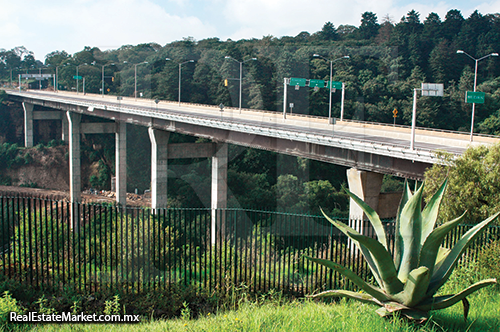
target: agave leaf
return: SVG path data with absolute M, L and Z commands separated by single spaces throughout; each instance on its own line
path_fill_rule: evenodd
M 465 296 L 462 300 L 464 312 L 464 319 L 466 323 L 467 319 L 470 307 L 470 304 L 466 297 Z
M 432 231 L 427 238 L 424 243 L 421 249 L 420 253 L 419 266 L 423 266 L 427 267 L 432 275 L 434 269 L 441 244 L 448 233 L 452 229 L 458 225 L 464 219 L 466 211 L 461 216 L 440 226 Z
M 411 271 L 409 275 L 403 291 L 395 296 L 401 303 L 408 307 L 412 307 L 420 302 L 425 296 L 429 282 L 430 277 L 430 273 L 427 267 L 422 266 L 417 269 Z
M 359 301 L 365 303 L 375 304 L 379 306 L 383 305 L 382 303 L 370 295 L 369 294 L 361 293 L 345 290 L 330 290 L 324 292 L 306 297 L 313 298 L 338 297 L 345 297 Z
M 393 302 L 384 302 L 383 304 L 387 311 L 392 313 L 397 311 L 406 310 L 410 309 L 410 308 L 398 302 L 391 301 Z
M 440 267 L 434 271 L 429 287 L 428 295 L 430 296 L 434 295 L 441 286 L 447 281 L 453 270 L 459 258 L 470 243 L 475 240 L 482 230 L 488 226 L 492 222 L 500 215 L 499 211 L 482 222 L 478 224 L 465 233 L 455 245 L 446 257 Z
M 429 317 L 427 312 L 424 312 L 419 310 L 415 310 L 411 309 L 413 310 L 402 310 L 401 313 L 408 318 L 420 324 L 424 323 Z
M 385 248 L 387 250 L 388 246 L 385 232 L 384 228 L 379 216 L 374 209 L 373 209 L 356 195 L 349 191 L 350 190 L 345 189 L 346 193 L 359 205 L 367 216 L 371 223 L 377 236 L 378 240 Z
M 401 263 L 398 275 L 399 279 L 403 282 L 405 282 L 410 271 L 418 267 L 418 257 L 421 245 L 420 243 L 422 226 L 421 211 L 421 199 L 424 185 L 421 185 L 414 195 L 410 198 L 403 208 L 400 215 L 400 223 L 398 231 L 402 238 L 402 250 L 403 248 Z
M 372 273 L 378 284 L 378 285 L 382 286 L 383 284 L 380 275 L 379 271 L 372 255 L 366 247 L 354 240 L 357 245 L 361 251 Z M 328 217 L 324 211 L 320 208 L 321 211 L 327 220 L 347 236 L 349 236 L 348 232 L 349 233 L 361 235 L 357 231 L 341 222 L 332 219 Z
M 401 235 L 399 231 L 400 227 L 400 215 L 404 207 L 410 198 L 413 196 L 409 187 L 409 184 L 407 180 L 405 180 L 404 189 L 397 212 L 396 216 L 395 231 L 395 258 L 394 258 L 396 269 L 399 270 L 401 262 L 403 250 L 402 245 L 402 240 Z
M 455 304 L 474 292 L 482 288 L 496 283 L 496 279 L 493 278 L 480 281 L 470 286 L 466 289 L 454 295 L 448 295 L 431 298 L 420 303 L 416 308 L 417 309 L 425 311 L 444 309 Z
M 450 249 L 444 247 L 440 247 L 438 251 L 438 252 L 435 265 L 434 266 L 434 270 L 439 269 L 442 264 L 451 251 Z
M 348 232 L 348 236 L 357 241 L 368 249 L 373 256 L 381 277 L 383 284 L 383 289 L 390 294 L 396 294 L 402 291 L 404 287 L 403 283 L 398 278 L 396 269 L 390 253 L 375 239 L 365 236 Z
M 304 257 L 312 261 L 327 267 L 336 271 L 343 275 L 349 279 L 361 289 L 363 290 L 371 296 L 381 302 L 386 301 L 390 301 L 392 298 L 380 289 L 371 285 L 367 283 L 360 277 L 355 273 L 349 269 L 332 261 L 316 258 L 309 257 L 304 255 Z
M 438 190 L 427 204 L 422 212 L 422 233 L 421 244 L 423 244 L 427 237 L 433 230 L 435 226 L 438 215 L 439 209 L 444 193 L 446 189 L 448 180 L 446 179 Z
M 393 313 L 388 310 L 384 307 L 380 307 L 382 308 L 377 309 L 375 312 L 380 315 L 380 316 L 384 318 L 387 317 L 392 316 Z

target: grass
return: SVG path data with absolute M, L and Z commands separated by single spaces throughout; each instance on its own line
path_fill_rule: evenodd
M 44 331 L 200 331 L 212 332 L 227 331 L 284 331 L 288 332 L 303 331 L 368 331 L 372 332 L 383 331 L 427 331 L 431 332 L 448 331 L 500 331 L 500 292 L 490 292 L 486 289 L 468 297 L 471 305 L 468 321 L 464 322 L 462 305 L 458 304 L 450 308 L 444 310 L 433 312 L 432 319 L 425 324 L 419 325 L 397 318 L 391 319 L 384 319 L 378 316 L 374 311 L 376 307 L 358 302 L 343 300 L 334 304 L 329 304 L 307 300 L 288 302 L 283 302 L 275 300 L 268 300 L 263 303 L 249 302 L 241 304 L 238 310 L 222 311 L 216 314 L 206 313 L 195 319 L 189 319 L 189 312 L 185 312 L 181 318 L 168 320 L 148 321 L 132 325 L 109 324 L 105 325 L 95 324 L 79 324 L 23 326 L 16 326 L 21 330 Z

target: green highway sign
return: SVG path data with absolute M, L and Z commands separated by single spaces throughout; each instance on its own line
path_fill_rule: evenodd
M 73 79 L 80 80 L 82 79 L 82 76 L 73 76 Z
M 294 86 L 306 87 L 306 83 L 307 79 L 303 78 L 290 78 L 290 82 L 289 85 Z
M 466 100 L 465 98 L 466 103 L 481 103 L 481 104 L 485 102 L 485 94 L 484 92 L 480 92 L 466 91 Z
M 332 81 L 332 89 L 342 89 L 342 82 L 334 81 Z M 330 88 L 330 81 L 327 81 L 326 86 L 326 88 Z
M 309 87 L 315 87 L 324 88 L 325 86 L 325 82 L 324 80 L 314 79 L 310 79 L 309 82 Z

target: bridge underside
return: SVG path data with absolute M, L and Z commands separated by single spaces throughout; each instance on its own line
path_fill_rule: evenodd
M 209 127 L 131 114 L 126 114 L 108 110 L 88 107 L 11 95 L 10 99 L 14 101 L 29 103 L 63 111 L 68 111 L 147 127 L 172 132 L 198 137 L 206 138 L 219 143 L 229 143 L 237 145 L 276 152 L 354 168 L 365 171 L 388 174 L 410 179 L 423 180 L 424 171 L 432 165 L 428 163 L 397 158 L 384 155 L 350 149 L 348 145 L 344 148 L 323 145 L 247 133 L 234 130 L 228 130 Z
M 433 164 L 394 157 L 383 151 L 379 154 L 360 150 L 347 142 L 343 147 L 334 146 L 319 142 L 315 143 L 263 134 L 249 133 L 237 128 L 216 128 L 205 125 L 168 120 L 141 114 L 132 114 L 109 109 L 84 106 L 11 95 L 11 100 L 23 103 L 25 114 L 25 134 L 27 146 L 33 145 L 33 120 L 50 119 L 61 119 L 63 123 L 63 137 L 70 137 L 70 154 L 74 154 L 70 167 L 73 171 L 70 175 L 70 182 L 76 190 L 72 191 L 72 201 L 79 201 L 80 196 L 79 155 L 79 133 L 115 133 L 117 145 L 116 152 L 117 196 L 122 204 L 126 202 L 126 158 L 125 123 L 149 127 L 152 149 L 152 208 L 167 207 L 166 190 L 166 170 L 168 159 L 179 157 L 186 158 L 185 152 L 194 157 L 200 157 L 200 151 L 203 156 L 212 158 L 212 209 L 226 208 L 227 196 L 227 143 L 310 159 L 349 167 L 348 180 L 350 190 L 364 200 L 378 212 L 383 211 L 384 217 L 392 217 L 396 211 L 388 211 L 383 206 L 396 206 L 400 197 L 384 198 L 380 193 L 383 174 L 389 174 L 422 181 L 425 170 Z M 168 132 L 174 132 L 208 139 L 215 143 L 207 146 L 177 147 L 168 143 Z M 108 119 L 112 123 L 81 123 L 73 118 L 83 115 Z M 363 219 L 363 212 L 351 201 L 351 215 L 353 219 Z M 33 105 L 43 106 L 58 111 L 34 111 Z

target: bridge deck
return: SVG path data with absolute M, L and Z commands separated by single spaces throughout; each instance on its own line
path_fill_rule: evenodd
M 288 114 L 285 120 L 281 112 L 263 111 L 244 108 L 241 112 L 236 108 L 226 108 L 222 111 L 216 106 L 161 101 L 157 104 L 151 99 L 137 99 L 124 97 L 119 101 L 116 96 L 107 96 L 88 94 L 84 95 L 69 92 L 27 91 L 7 90 L 6 92 L 16 100 L 52 107 L 56 104 L 72 105 L 78 108 L 74 110 L 81 113 L 107 117 L 138 124 L 155 126 L 155 121 L 175 123 L 242 134 L 248 134 L 343 149 L 430 164 L 442 162 L 436 155 L 437 150 L 444 151 L 457 156 L 463 153 L 468 146 L 488 145 L 500 142 L 497 137 L 480 135 L 474 136 L 474 142 L 470 143 L 470 136 L 466 133 L 451 132 L 420 128 L 416 130 L 415 150 L 410 149 L 411 130 L 409 127 L 346 121 L 338 122 L 334 125 L 328 123 L 326 118 L 293 114 Z M 137 122 L 138 117 L 150 120 Z M 205 135 L 200 134 L 201 137 L 208 137 L 205 129 Z M 232 142 L 229 137 L 228 142 Z

